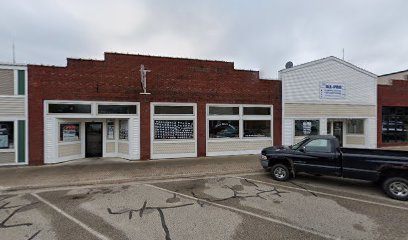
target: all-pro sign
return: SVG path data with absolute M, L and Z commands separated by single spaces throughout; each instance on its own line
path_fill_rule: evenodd
M 320 99 L 345 99 L 346 97 L 346 89 L 344 84 L 342 83 L 335 83 L 325 82 L 321 82 L 320 85 L 320 91 L 319 93 Z

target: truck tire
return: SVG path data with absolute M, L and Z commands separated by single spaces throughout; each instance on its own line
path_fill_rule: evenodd
M 393 177 L 386 179 L 383 183 L 383 189 L 388 196 L 394 199 L 405 201 L 407 201 L 408 199 L 408 180 L 404 178 L 400 177 Z
M 271 172 L 273 179 L 277 180 L 278 181 L 284 181 L 288 180 L 290 176 L 290 172 L 287 167 L 283 164 L 276 164 L 271 167 Z

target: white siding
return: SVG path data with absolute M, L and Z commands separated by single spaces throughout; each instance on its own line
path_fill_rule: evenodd
M 14 70 L 8 69 L 0 69 L 0 95 L 14 95 Z
M 1 96 L 0 99 L 0 116 L 7 116 L 5 117 L 12 116 L 19 116 L 24 117 L 25 111 L 25 97 L 21 97 L 11 96 L 9 97 L 5 96 Z
M 284 103 L 285 113 L 285 117 L 293 117 L 298 118 L 302 117 L 306 118 L 323 117 L 334 118 L 338 117 L 340 118 L 367 117 L 375 117 L 377 112 L 376 106 L 366 105 L 339 104 L 292 104 Z
M 116 151 L 115 142 L 107 142 L 106 145 L 106 153 L 115 153 Z
M 377 119 L 375 118 L 368 118 L 365 122 L 365 127 L 366 127 L 365 131 L 366 135 L 366 146 L 369 148 L 376 148 L 377 146 Z
M 153 154 L 157 155 L 160 154 L 181 154 L 190 153 L 195 154 L 195 142 L 187 142 L 183 143 L 171 142 L 154 142 L 153 145 Z
M 81 154 L 81 143 L 79 142 L 80 143 L 71 144 L 59 145 L 58 148 L 58 154 L 61 159 L 61 157 L 80 156 Z
M 291 119 L 284 119 L 283 122 L 283 135 L 282 144 L 285 145 L 292 145 L 294 140 L 293 141 L 294 133 L 294 121 Z
M 363 147 L 372 148 L 376 147 L 376 138 L 377 128 L 376 124 L 377 102 L 377 78 L 375 75 L 346 62 L 334 57 L 327 58 L 296 66 L 292 69 L 288 69 L 280 71 L 280 78 L 282 81 L 283 128 L 282 137 L 283 144 L 290 145 L 301 139 L 298 137 L 295 138 L 294 125 L 294 120 L 316 119 L 320 121 L 320 134 L 327 134 L 327 120 L 334 119 L 345 121 L 347 119 L 367 119 L 365 122 L 365 131 L 364 138 L 352 136 L 344 136 L 345 147 Z M 320 87 L 322 83 L 333 83 L 345 85 L 345 98 L 335 99 L 320 98 Z
M 44 162 L 47 163 L 52 163 L 57 162 L 56 149 L 56 145 L 58 140 L 57 123 L 56 119 L 53 117 L 45 117 L 44 124 Z
M 325 61 L 318 62 L 305 67 L 303 67 L 282 73 L 281 76 L 283 84 L 284 94 L 283 93 L 285 103 L 310 103 L 333 104 L 373 105 L 376 105 L 376 78 L 348 66 L 336 60 L 330 58 Z M 320 99 L 319 92 L 320 84 L 321 82 L 344 83 L 346 90 L 346 95 L 345 99 Z
M 16 162 L 15 157 L 16 159 L 15 152 L 0 152 L 0 164 L 7 164 L 14 163 Z
M 253 140 L 241 140 L 219 141 L 209 141 L 207 148 L 207 155 L 209 156 L 230 155 L 253 154 L 259 154 L 262 149 L 266 147 L 269 147 L 273 145 L 273 140 L 257 140 L 251 139 Z
M 129 143 L 125 142 L 119 142 L 118 145 L 118 152 L 121 154 L 128 155 L 129 153 Z
M 140 123 L 139 118 L 132 118 L 134 119 L 130 119 L 129 124 L 130 124 L 129 128 L 130 130 L 129 134 L 130 138 L 130 145 L 129 158 L 132 159 L 140 159 Z

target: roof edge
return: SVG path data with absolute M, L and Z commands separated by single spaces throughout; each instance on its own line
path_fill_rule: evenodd
M 292 67 L 293 68 L 279 70 L 279 73 L 284 73 L 292 71 L 322 63 L 323 62 L 331 60 L 333 60 L 337 62 L 352 68 L 360 72 L 375 78 L 379 77 L 377 75 L 371 72 L 357 66 L 344 60 L 338 58 L 334 56 L 329 56 L 324 58 L 323 58 L 308 62 Z

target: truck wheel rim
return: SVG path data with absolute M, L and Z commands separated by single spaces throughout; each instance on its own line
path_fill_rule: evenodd
M 402 182 L 395 182 L 391 183 L 389 188 L 392 193 L 397 196 L 404 197 L 408 196 L 408 185 L 406 183 Z
M 280 179 L 283 179 L 286 175 L 286 171 L 282 168 L 281 167 L 277 167 L 274 171 L 275 178 L 276 177 Z

